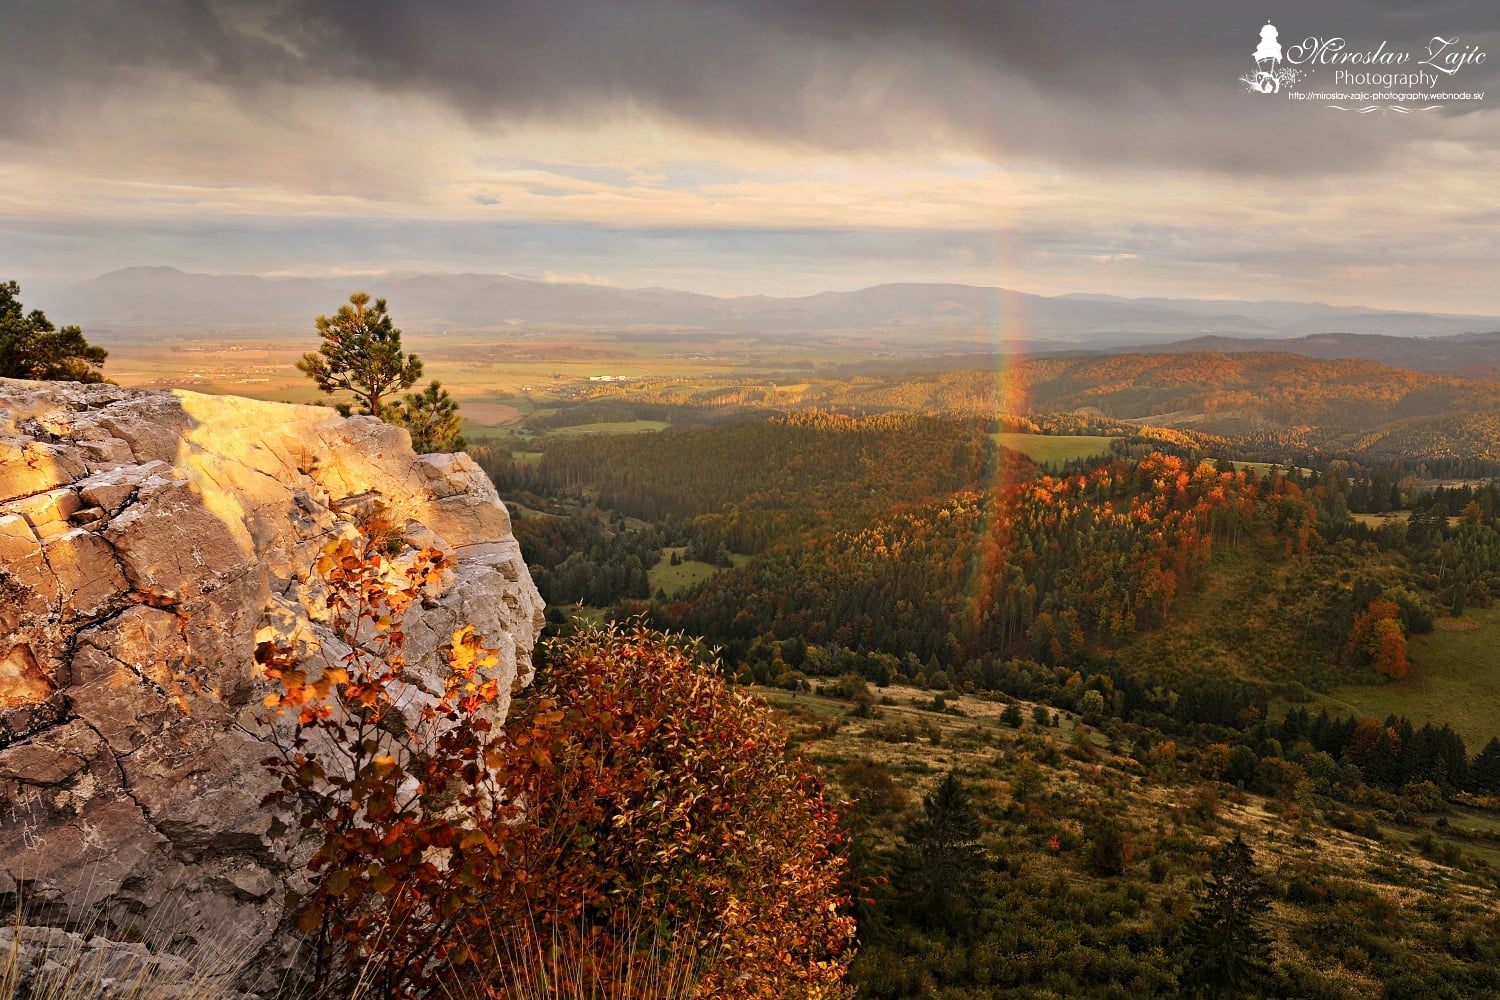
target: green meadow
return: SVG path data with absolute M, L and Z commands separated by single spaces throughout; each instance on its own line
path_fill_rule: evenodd
M 1056 468 L 1070 461 L 1109 456 L 1113 437 L 1089 435 L 1047 435 L 1016 432 L 996 432 L 989 436 L 1001 447 L 1020 452 L 1039 464 Z
M 1478 751 L 1491 737 L 1500 736 L 1500 605 L 1486 609 L 1472 609 L 1458 619 L 1439 618 L 1432 633 L 1410 637 L 1409 654 L 1413 665 L 1405 679 L 1377 685 L 1347 685 L 1336 689 L 1325 700 L 1332 706 L 1366 717 L 1384 718 L 1391 714 L 1406 715 L 1416 724 L 1449 722 L 1463 737 L 1471 753 Z
M 648 570 L 649 587 L 653 595 L 659 590 L 672 597 L 713 576 L 724 568 L 709 563 L 693 560 L 685 560 L 674 566 L 670 562 L 673 552 L 681 559 L 686 547 L 670 547 L 662 550 L 661 559 Z M 730 560 L 736 568 L 746 565 L 750 560 L 749 556 L 737 553 L 730 553 Z
M 675 566 L 670 564 L 671 555 L 675 553 L 680 558 L 686 549 L 682 547 L 664 549 L 661 559 L 648 570 L 649 587 L 654 595 L 659 589 L 671 597 L 713 576 L 720 569 L 709 563 L 696 561 L 684 561 Z

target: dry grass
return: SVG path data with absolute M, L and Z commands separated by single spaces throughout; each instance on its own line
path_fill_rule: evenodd
M 154 954 L 143 944 L 108 940 L 99 935 L 38 926 L 0 926 L 0 1000 L 251 1000 L 235 988 L 253 958 L 242 949 L 219 952 L 204 948 L 184 957 Z M 449 986 L 443 995 L 448 1000 L 687 1000 L 696 994 L 704 970 L 712 964 L 691 944 L 692 934 L 669 940 L 656 933 L 638 932 L 624 940 L 584 932 L 544 937 L 534 927 L 527 933 L 494 934 L 490 946 L 504 963 L 504 972 Z M 360 1000 L 372 991 L 375 967 L 372 962 L 339 994 L 346 1000 Z M 282 1000 L 333 1000 L 328 994 L 289 987 L 274 994 Z
M 242 996 L 232 986 L 244 969 L 249 955 L 200 949 L 188 958 L 154 954 L 143 944 L 114 941 L 55 928 L 14 926 L 0 928 L 0 1000 L 231 1000 Z
M 622 930 L 603 931 L 583 926 L 573 927 L 533 916 L 518 926 L 498 927 L 487 920 L 471 944 L 479 954 L 494 956 L 497 968 L 459 977 L 442 988 L 444 1000 L 687 1000 L 696 995 L 710 970 L 732 968 L 715 947 L 701 947 L 691 927 L 666 935 L 661 928 L 637 922 Z

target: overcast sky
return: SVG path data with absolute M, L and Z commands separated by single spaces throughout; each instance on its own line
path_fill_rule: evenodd
M 4 0 L 0 13 L 0 278 L 45 284 L 148 263 L 212 272 L 315 274 L 393 270 L 481 271 L 726 293 L 801 293 L 897 280 L 950 280 L 1040 292 L 1290 299 L 1500 315 L 1500 4 L 1487 0 L 1419 4 L 1350 0 L 1131 0 L 591 0 L 345 0 Z M 1364 113 L 1248 92 L 1241 82 L 1268 19 L 1287 46 L 1310 36 L 1420 53 L 1435 35 L 1488 57 L 1441 80 L 1443 89 L 1497 92 L 1423 113 Z M 1332 89 L 1334 67 L 1322 66 L 1295 87 Z

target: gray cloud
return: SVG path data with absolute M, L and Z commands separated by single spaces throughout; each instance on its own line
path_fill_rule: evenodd
M 988 262 L 995 252 L 994 234 L 988 231 L 872 230 L 800 227 L 641 227 L 579 224 L 442 222 L 410 220 L 384 222 L 351 219 L 109 224 L 100 222 L 0 222 L 0 245 L 18 248 L 0 258 L 0 273 L 18 272 L 43 279 L 75 273 L 82 254 L 87 274 L 144 263 L 160 263 L 201 271 L 204 259 L 219 259 L 229 271 L 266 272 L 289 266 L 308 273 L 325 273 L 341 268 L 400 271 L 433 268 L 451 271 L 535 273 L 553 269 L 617 268 L 621 260 L 633 262 L 643 276 L 654 265 L 673 270 L 698 261 L 706 272 L 722 264 L 763 270 L 766 260 L 795 260 L 802 266 L 826 257 L 833 268 L 874 263 L 904 268 L 918 262 L 960 258 Z
M 22 0 L 8 9 L 0 52 L 0 130 L 37 138 L 57 115 L 75 112 L 96 94 L 158 70 L 215 82 L 251 100 L 266 81 L 312 85 L 341 83 L 436 97 L 477 120 L 517 120 L 546 116 L 588 121 L 637 107 L 713 130 L 813 146 L 871 150 L 945 142 L 990 152 L 1075 162 L 1177 165 L 1233 174 L 1292 173 L 1373 167 L 1391 147 L 1449 134 L 1458 115 L 1431 115 L 1379 122 L 1239 92 L 1234 79 L 1248 68 L 1262 18 L 1278 23 L 1285 43 L 1309 35 L 1344 35 L 1357 47 L 1386 39 L 1395 47 L 1412 47 L 1436 32 L 1489 44 L 1491 59 L 1463 79 L 1493 89 L 1500 76 L 1500 6 L 1474 0 L 1435 4 L 1332 0 L 1312 10 L 1304 1 L 1272 0 L 1252 8 L 1194 0 L 1125 3 L 1076 0 L 950 0 L 929 4 L 880 0 L 575 0 L 431 0 L 419 4 L 401 0 Z

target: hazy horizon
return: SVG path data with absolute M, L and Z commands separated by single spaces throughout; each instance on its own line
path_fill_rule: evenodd
M 1044 294 L 1291 301 L 1458 314 L 1500 314 L 1500 134 L 1493 99 L 1362 113 L 1245 89 L 1261 25 L 1274 20 L 1288 49 L 1300 38 L 1346 38 L 1349 49 L 1411 49 L 1434 37 L 1500 54 L 1500 9 L 1485 3 L 1268 2 L 1252 11 L 1222 11 L 1184 0 L 1137 4 L 952 1 L 937 7 L 846 0 L 748 5 L 734 0 L 472 4 L 287 0 L 139 5 L 23 2 L 6 16 L 10 51 L 0 70 L 0 277 L 50 287 L 131 266 L 170 266 L 207 273 L 476 272 L 725 295 L 800 295 L 893 282 L 951 282 Z M 1444 71 L 1444 87 L 1495 90 L 1500 57 Z M 1322 65 L 1308 79 L 1322 87 L 1335 68 Z
M 1382 309 L 1361 303 L 1343 304 L 1306 299 L 1272 298 L 1238 299 L 1209 296 L 1167 296 L 1119 294 L 1081 288 L 1044 292 L 1025 287 L 957 281 L 924 281 L 902 280 L 823 287 L 810 292 L 780 295 L 764 291 L 726 293 L 686 286 L 623 284 L 606 278 L 586 275 L 531 274 L 509 271 L 419 269 L 351 270 L 332 268 L 328 270 L 247 272 L 228 270 L 201 270 L 161 264 L 137 264 L 79 278 L 39 282 L 36 286 L 48 298 L 68 288 L 131 272 L 171 271 L 190 277 L 262 279 L 268 281 L 342 281 L 355 290 L 361 279 L 398 279 L 416 277 L 442 277 L 509 278 L 549 285 L 578 285 L 623 292 L 661 290 L 730 300 L 737 298 L 769 298 L 790 299 L 829 294 L 849 294 L 891 285 L 951 285 L 982 290 L 1011 292 L 1051 299 L 1118 300 L 1129 302 L 1173 301 L 1187 303 L 1205 303 L 1308 306 L 1344 310 L 1367 309 L 1380 312 L 1406 312 L 1463 317 L 1493 318 L 1480 313 L 1455 311 Z M 23 286 L 23 301 L 35 297 Z

